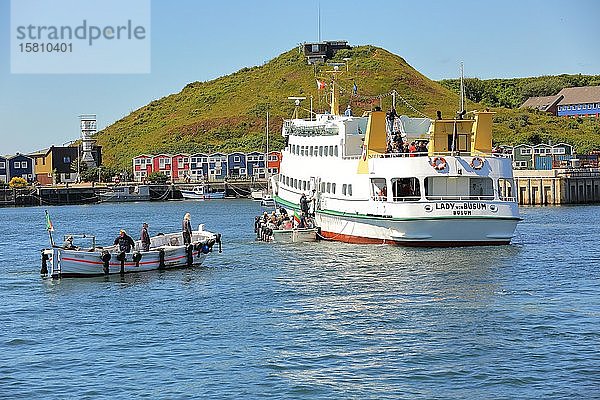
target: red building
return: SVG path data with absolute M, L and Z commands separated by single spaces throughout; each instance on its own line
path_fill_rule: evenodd
M 184 181 L 190 178 L 190 154 L 179 153 L 172 157 L 172 181 Z
M 268 153 L 268 158 L 267 167 L 270 175 L 278 174 L 280 169 L 280 165 L 282 157 L 282 152 L 272 151 Z
M 149 174 L 153 172 L 153 155 L 148 155 L 143 154 L 133 158 L 133 165 L 134 181 L 143 181 L 147 178 Z
M 155 156 L 154 156 L 152 160 L 152 164 L 153 172 L 161 172 L 165 175 L 171 180 L 172 174 L 172 156 L 168 154 L 160 154 Z

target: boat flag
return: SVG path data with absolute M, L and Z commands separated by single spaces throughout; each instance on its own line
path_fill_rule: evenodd
M 46 217 L 46 227 L 47 231 L 52 232 L 54 231 L 53 225 L 48 212 L 46 209 L 45 213 Z
M 326 83 L 324 81 L 316 80 L 317 84 L 318 91 L 319 90 L 324 89 L 326 87 Z
M 294 217 L 293 215 L 294 221 L 298 224 L 299 224 L 301 219 L 300 220 L 300 216 L 296 210 L 294 210 Z
M 356 83 L 353 83 L 353 94 L 356 95 L 357 95 L 357 88 L 358 90 Z

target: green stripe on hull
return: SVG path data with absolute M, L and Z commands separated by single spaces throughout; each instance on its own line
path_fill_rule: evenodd
M 392 221 L 404 221 L 427 220 L 445 220 L 454 219 L 458 220 L 471 219 L 505 220 L 510 220 L 519 221 L 523 219 L 516 217 L 508 217 L 486 216 L 443 216 L 421 217 L 404 218 L 390 217 L 377 216 L 354 213 L 350 213 L 331 210 L 320 210 L 315 213 L 332 216 L 345 217 L 361 219 Z M 299 205 L 282 199 L 278 196 L 274 197 L 276 203 L 295 210 L 299 210 Z

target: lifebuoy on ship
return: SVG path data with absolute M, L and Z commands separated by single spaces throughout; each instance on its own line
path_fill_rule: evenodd
M 474 157 L 471 161 L 470 165 L 473 169 L 478 170 L 482 168 L 485 162 L 481 157 Z
M 445 159 L 443 157 L 437 156 L 431 161 L 431 165 L 434 169 L 439 170 L 443 170 L 447 167 L 447 163 Z

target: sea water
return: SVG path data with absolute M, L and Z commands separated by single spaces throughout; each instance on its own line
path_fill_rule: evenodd
M 208 230 L 223 233 L 224 253 L 213 252 L 200 268 L 86 279 L 43 280 L 39 277 L 40 249 L 48 245 L 43 208 L 2 208 L 0 212 L 0 399 L 246 398 L 467 399 L 600 398 L 600 329 L 599 208 L 595 206 L 526 208 L 511 246 L 428 249 L 326 242 L 282 245 L 254 241 L 253 218 L 262 211 L 258 203 L 244 200 L 214 200 L 48 207 L 57 243 L 68 233 L 96 234 L 97 245 L 111 244 L 122 227 L 137 240 L 142 221 L 149 222 L 151 233 L 179 231 L 184 213 L 191 212 L 193 226 L 203 222 Z

